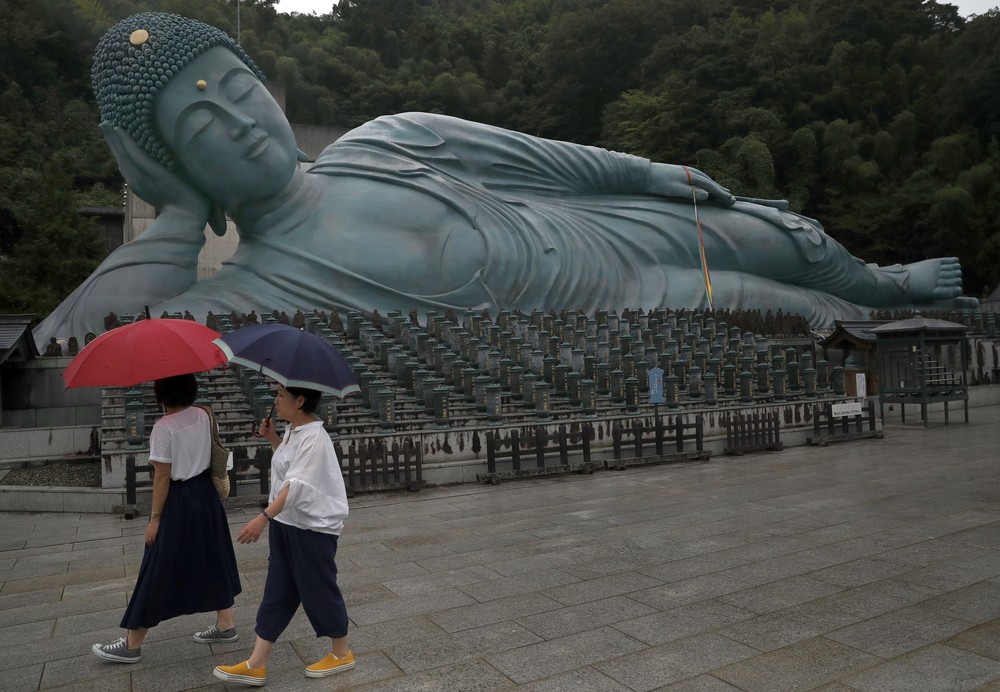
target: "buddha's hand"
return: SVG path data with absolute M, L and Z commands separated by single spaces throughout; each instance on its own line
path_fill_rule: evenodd
M 208 222 L 212 208 L 210 200 L 180 175 L 171 171 L 151 156 L 123 130 L 106 122 L 101 122 L 100 129 L 111 150 L 128 185 L 136 195 L 157 209 L 159 213 L 182 218 L 185 226 L 189 224 L 200 235 Z
M 736 200 L 729 190 L 723 187 L 706 174 L 695 168 L 671 164 L 651 163 L 649 173 L 650 193 L 663 196 L 691 200 L 693 195 L 698 202 L 707 201 L 724 206 L 731 206 Z

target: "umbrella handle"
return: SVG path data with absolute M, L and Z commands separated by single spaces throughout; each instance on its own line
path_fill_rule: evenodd
M 255 420 L 251 425 L 251 434 L 255 437 L 263 437 L 259 432 L 258 424 Z M 272 403 L 272 406 L 267 416 L 262 420 L 271 420 L 273 425 L 273 420 L 275 412 L 275 408 L 276 404 Z M 263 421 L 260 422 L 263 424 Z

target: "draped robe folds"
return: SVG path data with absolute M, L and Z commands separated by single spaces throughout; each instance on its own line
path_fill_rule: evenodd
M 258 268 L 292 262 L 284 277 L 309 277 L 298 286 L 258 286 L 244 295 L 266 310 L 315 304 L 346 310 L 438 309 L 573 308 L 587 310 L 643 307 L 708 308 L 699 261 L 699 243 L 693 203 L 650 194 L 649 160 L 603 149 L 544 139 L 440 115 L 414 113 L 381 117 L 351 131 L 323 151 L 307 175 L 328 178 L 331 190 L 341 181 L 362 179 L 382 187 L 385 205 L 393 205 L 393 189 L 416 191 L 446 206 L 465 229 L 480 238 L 486 251 L 448 266 L 429 268 L 439 288 L 424 291 L 404 284 L 394 272 L 370 273 L 363 266 L 347 267 L 337 262 L 339 244 L 365 238 L 355 230 L 347 242 L 341 233 L 365 222 L 364 210 L 347 209 L 351 222 L 344 221 L 346 202 L 339 202 L 328 226 L 299 223 L 311 236 L 304 240 L 296 228 L 280 241 L 245 235 L 243 248 L 217 278 L 234 287 L 230 271 L 243 266 L 265 281 Z M 818 223 L 799 215 L 750 202 L 738 202 L 731 208 L 702 202 L 698 207 L 711 268 L 733 270 L 721 287 L 725 308 L 796 308 L 815 321 L 861 316 L 868 310 L 813 288 L 811 282 L 838 280 L 815 265 L 828 258 L 831 243 Z M 749 229 L 771 233 L 798 248 L 799 265 L 781 267 L 782 277 L 755 276 L 744 256 L 767 251 L 742 234 Z M 372 246 L 371 252 L 400 252 L 399 263 L 408 262 L 402 249 Z M 275 252 L 271 262 L 260 260 L 266 244 Z M 414 234 L 419 234 L 420 219 L 413 219 Z M 843 252 L 848 263 L 861 263 Z M 397 210 L 406 217 L 411 209 Z

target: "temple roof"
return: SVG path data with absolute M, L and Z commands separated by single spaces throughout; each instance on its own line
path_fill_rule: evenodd
M 16 354 L 20 354 L 20 360 L 28 360 L 39 356 L 31 331 L 30 326 L 34 315 L 0 315 L 0 364 L 5 362 Z
M 842 348 L 845 343 L 856 348 L 870 348 L 875 345 L 876 339 L 873 329 L 891 323 L 887 320 L 836 320 L 834 331 L 820 343 L 825 348 Z
M 914 317 L 908 319 L 896 321 L 878 326 L 870 331 L 876 334 L 928 331 L 949 332 L 961 332 L 966 331 L 970 328 L 961 324 L 944 320 L 919 317 Z

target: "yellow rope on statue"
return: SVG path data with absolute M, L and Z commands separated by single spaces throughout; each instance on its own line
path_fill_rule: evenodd
M 698 211 L 696 195 L 696 189 L 689 169 L 684 166 L 692 192 L 692 200 L 694 207 L 696 224 L 698 232 L 699 252 L 705 287 L 709 306 L 712 311 L 715 311 L 713 293 L 710 275 L 708 267 L 703 236 L 702 228 Z

